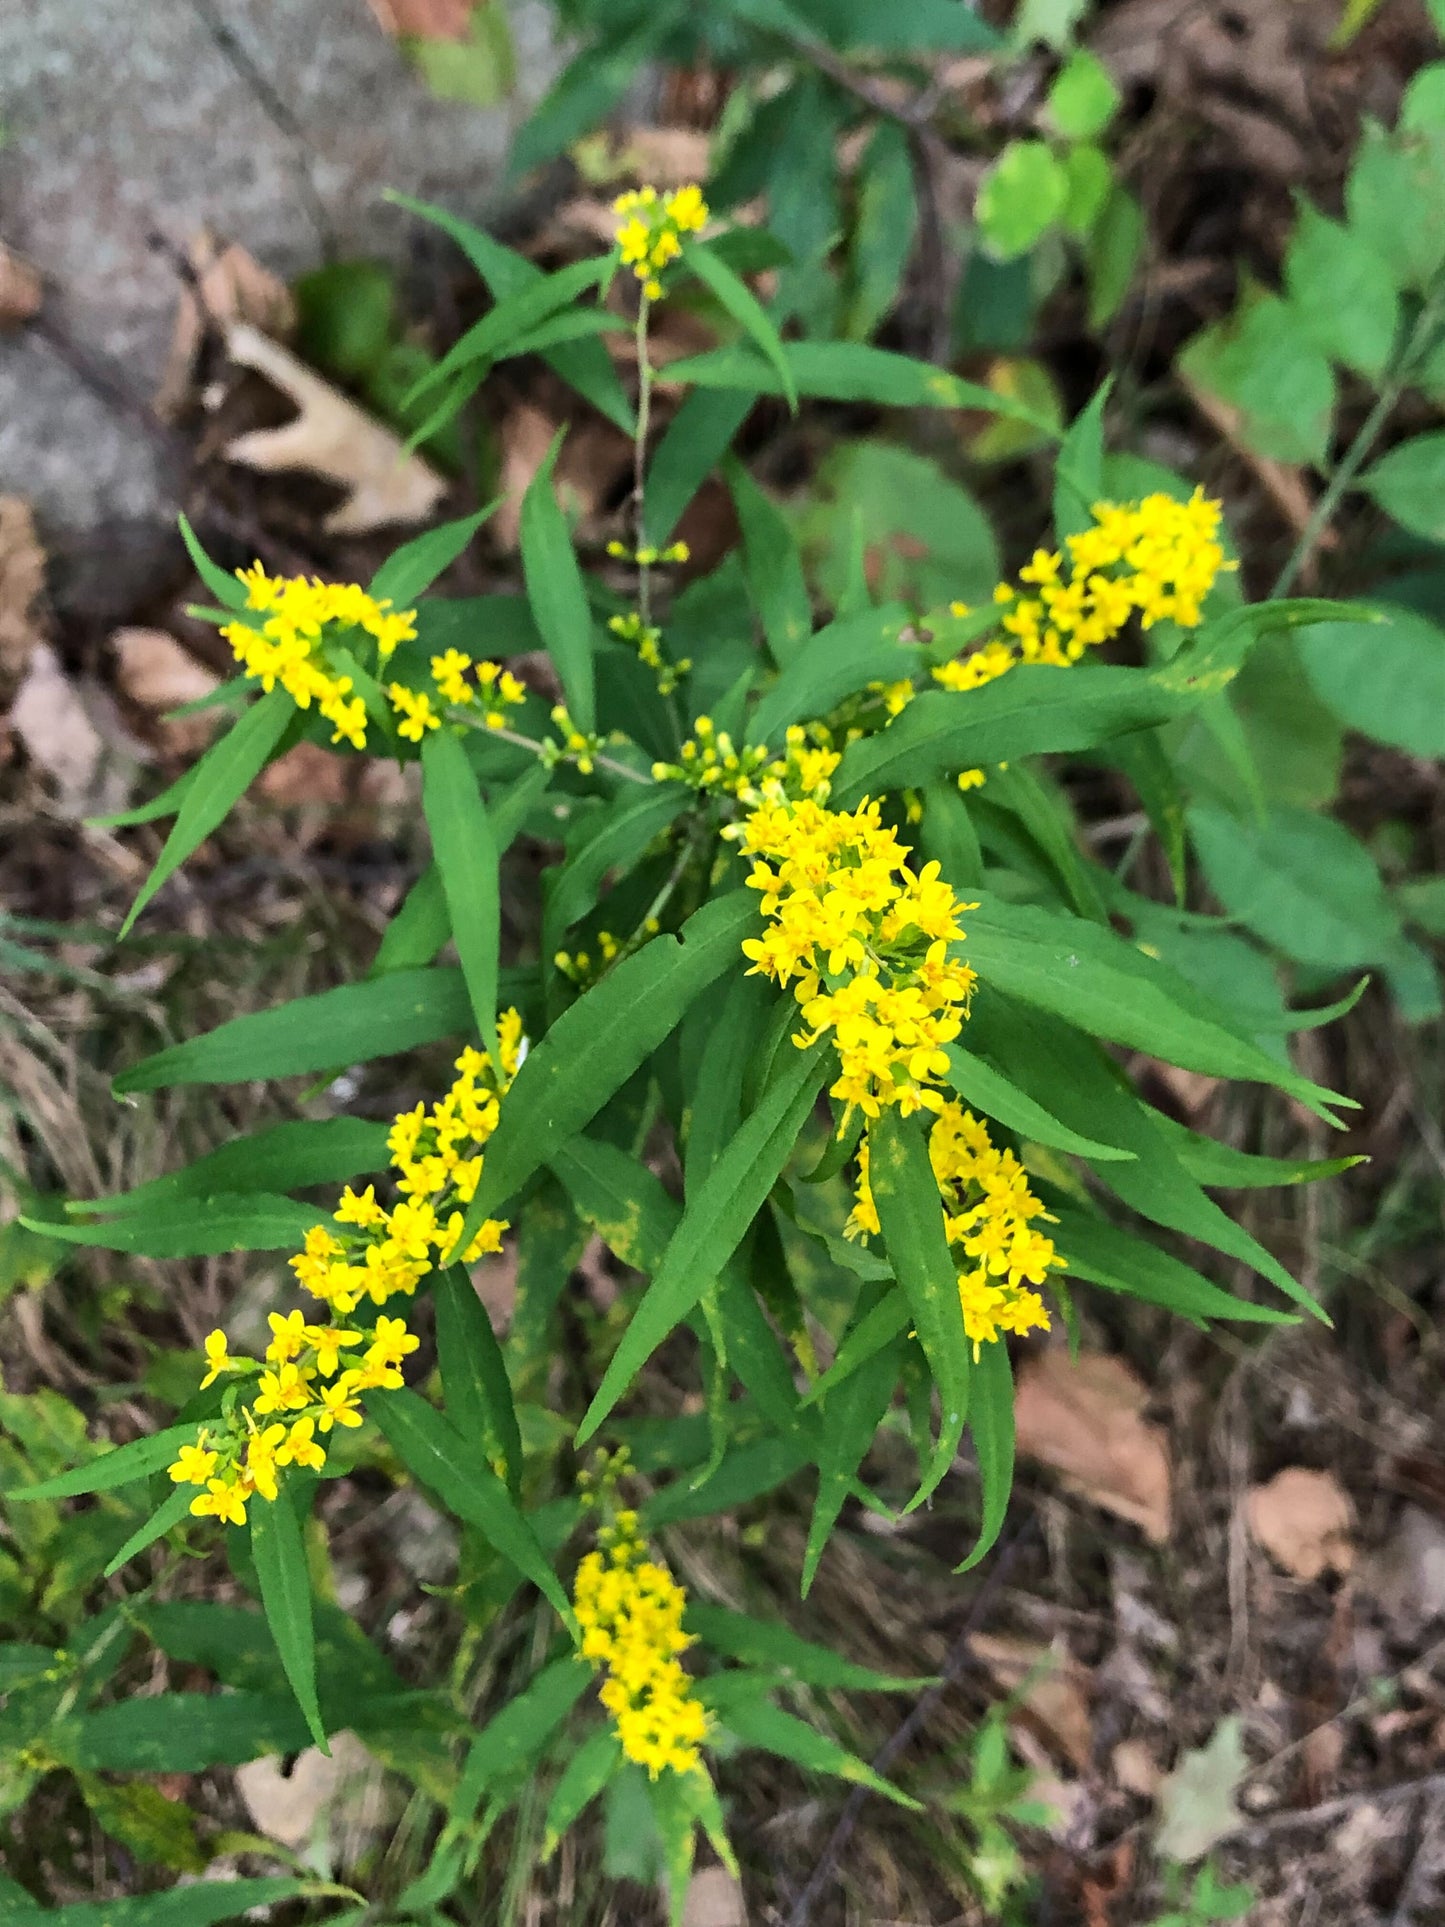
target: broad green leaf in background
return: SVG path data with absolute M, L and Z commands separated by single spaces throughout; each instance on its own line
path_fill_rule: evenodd
M 145 1210 L 183 1198 L 209 1198 L 219 1194 L 302 1189 L 311 1185 L 343 1182 L 361 1173 L 374 1172 L 387 1164 L 387 1125 L 356 1118 L 294 1119 L 228 1142 L 189 1165 L 120 1194 L 73 1202 L 68 1208 L 76 1215 L 115 1214 Z
M 1070 148 L 1063 160 L 1066 188 L 1065 203 L 1059 218 L 1061 226 L 1076 240 L 1083 240 L 1091 234 L 1108 205 L 1115 186 L 1113 170 L 1107 155 L 1101 148 L 1088 142 Z
M 1416 436 L 1394 447 L 1363 474 L 1358 485 L 1373 498 L 1377 505 L 1413 534 L 1435 542 L 1445 542 L 1445 430 Z
M 1445 630 L 1410 609 L 1377 606 L 1386 623 L 1344 621 L 1314 626 L 1295 641 L 1298 658 L 1316 694 L 1343 723 L 1375 739 L 1421 757 L 1445 757 Z
M 782 749 L 786 727 L 803 719 L 825 714 L 856 690 L 872 681 L 910 681 L 925 664 L 918 648 L 897 640 L 908 619 L 902 604 L 895 604 L 836 620 L 809 637 L 759 703 L 747 725 L 747 742 Z
M 1068 180 L 1063 167 L 1046 143 L 1038 140 L 1012 140 L 985 174 L 978 193 L 975 216 L 986 246 L 995 259 L 1003 262 L 1026 254 L 1061 216 L 1068 195 Z
M 730 456 L 723 462 L 723 474 L 734 503 L 742 536 L 743 561 L 750 593 L 774 661 L 783 669 L 801 652 L 813 629 L 812 607 L 798 546 L 783 514 L 741 462 Z
M 596 718 L 591 614 L 571 534 L 555 495 L 554 470 L 564 431 L 559 430 L 547 457 L 529 485 L 523 501 L 520 530 L 521 553 L 528 596 L 536 622 L 561 681 L 570 714 L 578 729 L 586 734 L 594 730 Z
M 538 1542 L 532 1526 L 520 1512 L 503 1482 L 484 1463 L 481 1440 L 466 1440 L 423 1398 L 406 1388 L 367 1395 L 366 1407 L 394 1451 L 418 1480 L 433 1490 L 450 1512 L 478 1529 L 492 1548 L 535 1584 L 572 1628 L 575 1624 L 568 1599 Z
M 1394 136 L 1368 119 L 1344 189 L 1348 222 L 1383 258 L 1397 286 L 1424 292 L 1445 262 L 1445 222 L 1421 217 L 1424 211 L 1445 205 L 1445 130 L 1410 130 Z
M 241 1691 L 224 1693 L 168 1692 L 148 1697 L 134 1696 L 83 1715 L 73 1733 L 58 1732 L 55 1751 L 64 1763 L 78 1769 L 111 1772 L 202 1772 L 219 1765 L 240 1765 L 267 1754 L 298 1752 L 310 1743 L 307 1724 L 290 1693 Z
M 913 245 L 918 222 L 918 208 L 907 136 L 899 124 L 880 118 L 860 161 L 856 178 L 856 212 L 850 243 L 850 278 L 844 328 L 849 339 L 868 341 L 896 302 Z
M 971 1373 L 970 1346 L 965 1333 L 958 1283 L 958 1270 L 947 1244 L 942 1204 L 929 1157 L 923 1117 L 904 1118 L 890 1106 L 869 1129 L 869 1175 L 885 1253 L 910 1306 L 920 1343 L 939 1390 L 941 1412 L 938 1444 L 913 1505 L 928 1497 L 952 1462 L 968 1415 Z
M 432 1294 L 436 1308 L 437 1352 L 447 1419 L 473 1450 L 480 1448 L 517 1497 L 522 1465 L 522 1445 L 506 1364 L 489 1318 L 465 1266 L 451 1265 L 436 1276 Z
M 766 357 L 778 376 L 783 394 L 795 414 L 797 409 L 798 397 L 793 375 L 775 325 L 751 291 L 718 254 L 705 243 L 690 238 L 683 246 L 683 263 L 698 277 L 731 317 Z
M 150 1206 L 109 1221 L 69 1225 L 22 1218 L 23 1223 L 65 1243 L 126 1252 L 154 1258 L 176 1258 L 216 1255 L 231 1252 L 291 1249 L 301 1243 L 310 1227 L 325 1220 L 326 1212 L 282 1196 L 252 1193 L 182 1198 L 168 1205 Z
M 471 1741 L 451 1808 L 449 1826 L 463 1825 L 474 1817 L 484 1795 L 536 1759 L 591 1682 L 591 1670 L 572 1654 L 553 1662 L 536 1675 L 524 1690 L 507 1701 Z
M 500 934 L 499 848 L 476 778 L 457 733 L 445 726 L 429 732 L 422 743 L 423 808 L 447 902 L 449 921 L 479 1038 L 495 1066 L 501 1066 L 496 1030 Z
M 268 763 L 296 713 L 293 701 L 279 686 L 256 702 L 205 754 L 188 783 L 170 833 L 160 855 L 122 924 L 118 937 L 124 939 L 147 904 L 168 879 L 223 821 L 230 809 Z
M 1284 279 L 1301 332 L 1316 350 L 1370 378 L 1380 378 L 1389 360 L 1399 328 L 1400 304 L 1389 270 L 1365 232 L 1331 221 L 1304 202 L 1285 257 Z
M 982 1489 L 982 1517 L 977 1542 L 956 1570 L 963 1573 L 978 1564 L 996 1542 L 1004 1522 L 1013 1482 L 1015 1449 L 1014 1398 L 1012 1373 L 1006 1341 L 1002 1338 L 978 1347 L 978 1355 L 973 1365 L 969 1429 L 975 1443 Z
M 1089 292 L 1087 320 L 1091 330 L 1101 330 L 1116 316 L 1134 280 L 1135 269 L 1147 241 L 1147 228 L 1140 202 L 1126 189 L 1116 184 L 1095 218 L 1088 235 L 1086 252 Z
M 609 117 L 654 49 L 661 34 L 671 25 L 668 9 L 660 7 L 644 16 L 643 24 L 613 45 L 586 44 L 559 76 L 512 143 L 508 171 L 510 181 L 556 158 Z
M 289 1487 L 282 1486 L 273 1502 L 256 1495 L 249 1506 L 251 1546 L 264 1614 L 284 1670 L 316 1745 L 327 1755 L 330 1751 L 317 1697 L 315 1644 L 310 1579 L 301 1522 Z
M 1308 339 L 1293 306 L 1272 295 L 1247 296 L 1233 315 L 1197 334 L 1179 356 L 1179 366 L 1186 379 L 1239 411 L 1248 441 L 1259 453 L 1287 462 L 1322 465 L 1328 451 L 1334 418 L 1335 382 L 1330 363 Z
M 957 599 L 972 603 L 986 602 L 999 578 L 1000 557 L 991 525 L 972 494 L 931 459 L 881 439 L 848 439 L 837 444 L 821 461 L 807 507 L 797 517 L 798 533 L 824 594 L 836 606 L 842 599 L 853 543 L 861 536 L 864 572 L 871 592 L 880 600 L 905 601 L 917 608 L 944 606 Z
M 751 396 L 724 391 L 697 390 L 687 395 L 656 447 L 646 476 L 643 521 L 647 540 L 657 546 L 668 544 L 683 514 L 708 476 L 723 458 L 752 406 Z
M 579 1446 L 592 1436 L 654 1350 L 695 1305 L 732 1256 L 783 1169 L 826 1075 L 826 1058 L 822 1044 L 794 1054 L 763 1099 L 742 1125 L 686 1208 L 654 1278 L 635 1310 L 576 1435 Z
M 1120 92 L 1108 70 L 1095 54 L 1082 47 L 1071 51 L 1046 95 L 1046 113 L 1056 130 L 1071 141 L 1092 140 L 1102 133 L 1113 118 L 1121 102 Z
M 466 1235 L 499 1208 L 554 1151 L 578 1134 L 673 1029 L 691 1003 L 735 960 L 739 943 L 756 921 L 754 894 L 741 889 L 713 901 L 691 917 L 677 936 L 662 935 L 616 966 L 553 1024 L 529 1056 L 510 1090 L 497 1131 L 489 1143 L 482 1178 L 467 1220 Z

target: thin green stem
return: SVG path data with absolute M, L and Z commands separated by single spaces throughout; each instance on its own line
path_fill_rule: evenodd
M 645 523 L 645 467 L 650 428 L 651 401 L 654 373 L 650 357 L 648 335 L 651 300 L 645 289 L 640 294 L 635 334 L 638 375 L 638 399 L 633 451 L 633 512 L 635 549 L 638 553 L 638 607 L 643 624 L 651 624 L 651 596 L 650 565 L 643 559 L 648 545 Z
M 1374 403 L 1319 498 L 1271 592 L 1271 600 L 1287 596 L 1329 526 L 1342 498 L 1360 471 L 1382 429 L 1411 381 L 1419 358 L 1428 349 L 1445 306 L 1445 278 L 1440 279 L 1431 290 Z
M 480 721 L 463 709 L 452 707 L 445 712 L 449 720 L 522 748 L 543 759 L 548 753 L 549 744 L 503 726 L 492 726 Z M 598 751 L 591 751 L 588 758 L 593 764 L 629 781 L 651 787 L 656 779 Z M 557 762 L 578 762 L 582 753 L 560 750 L 554 743 L 551 747 Z

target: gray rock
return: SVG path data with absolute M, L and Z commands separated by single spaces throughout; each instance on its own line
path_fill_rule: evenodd
M 287 278 L 329 257 L 404 258 L 415 223 L 380 200 L 387 186 L 441 202 L 475 219 L 496 212 L 510 137 L 555 74 L 548 8 L 537 0 L 514 0 L 510 10 L 518 54 L 518 93 L 501 110 L 436 100 L 358 0 L 13 0 L 0 6 L 0 237 L 38 267 L 47 285 L 40 321 L 24 332 L 0 336 L 0 489 L 29 497 L 46 532 L 173 515 L 185 462 L 148 410 L 166 360 L 179 283 L 157 235 L 179 252 L 203 224 Z

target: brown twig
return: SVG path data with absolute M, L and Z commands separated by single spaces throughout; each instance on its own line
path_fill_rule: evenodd
M 881 1776 L 910 1745 L 945 1693 L 976 1662 L 970 1644 L 999 1596 L 1012 1569 L 1037 1527 L 1032 1516 L 1001 1552 L 971 1602 L 965 1622 L 945 1657 L 938 1682 L 921 1695 L 908 1715 L 878 1751 L 871 1762 L 872 1770 Z M 788 1918 L 787 1927 L 808 1927 L 814 1906 L 823 1893 L 854 1830 L 871 1790 L 860 1785 L 851 1791 L 833 1831 Z

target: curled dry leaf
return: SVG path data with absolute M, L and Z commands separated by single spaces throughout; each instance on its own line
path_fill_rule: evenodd
M 300 1753 L 287 1774 L 280 1759 L 271 1755 L 240 1766 L 235 1773 L 236 1786 L 257 1831 L 293 1851 L 316 1839 L 335 1839 L 341 1827 L 367 1835 L 376 1833 L 385 1819 L 385 1799 L 378 1766 L 361 1741 L 349 1731 L 333 1736 L 329 1758 L 313 1746 Z
M 1150 1392 L 1122 1360 L 1098 1355 L 1081 1357 L 1075 1364 L 1064 1349 L 1049 1349 L 1028 1360 L 1020 1374 L 1015 1403 L 1018 1451 L 1057 1471 L 1067 1488 L 1136 1525 L 1155 1543 L 1166 1543 L 1170 1533 L 1172 1484 L 1170 1463 L 1164 1433 L 1141 1416 Z
M 39 309 L 43 295 L 42 283 L 39 275 L 31 265 L 4 245 L 0 243 L 0 327 L 16 326 L 30 319 Z
M 166 713 L 211 694 L 221 679 L 199 662 L 167 631 L 129 626 L 116 631 L 111 640 L 119 689 L 134 704 L 154 714 L 156 732 L 165 751 L 179 755 L 193 755 L 208 743 L 222 717 L 216 710 L 168 720 Z
M 295 402 L 300 413 L 282 427 L 252 431 L 233 439 L 224 449 L 225 458 L 265 472 L 302 469 L 332 481 L 349 491 L 347 499 L 324 519 L 323 528 L 328 534 L 361 534 L 392 525 L 421 522 L 431 516 L 447 490 L 443 477 L 417 454 L 407 452 L 399 438 L 250 323 L 238 322 L 227 328 L 227 346 L 233 360 L 262 374 Z
M 16 496 L 0 496 L 0 703 L 6 702 L 26 672 L 32 650 L 40 635 L 36 609 L 44 583 L 46 562 L 28 503 Z
M 197 358 L 208 328 L 223 328 L 238 322 L 250 323 L 271 337 L 288 337 L 296 325 L 295 301 L 285 283 L 236 243 L 223 245 L 205 228 L 191 240 L 186 252 L 195 279 L 182 286 L 166 368 L 153 405 L 162 419 L 173 419 L 188 399 L 194 377 Z
M 1006 1694 L 1022 1692 L 1014 1719 L 1022 1715 L 1058 1755 L 1080 1772 L 1087 1771 L 1092 1759 L 1092 1726 L 1087 1693 L 1087 1675 L 1066 1649 L 1003 1636 L 975 1634 L 969 1642 L 974 1653 Z
M 1353 1510 L 1348 1496 L 1331 1473 L 1291 1466 L 1249 1492 L 1246 1513 L 1252 1537 L 1282 1568 L 1303 1581 L 1313 1581 L 1329 1570 L 1344 1574 L 1354 1565 Z
M 1161 1823 L 1154 1845 L 1161 1856 L 1187 1864 L 1203 1858 L 1214 1846 L 1244 1823 L 1235 1799 L 1248 1768 L 1237 1717 L 1230 1717 L 1221 1722 L 1205 1746 L 1184 1754 L 1175 1770 L 1162 1785 L 1159 1795 Z

